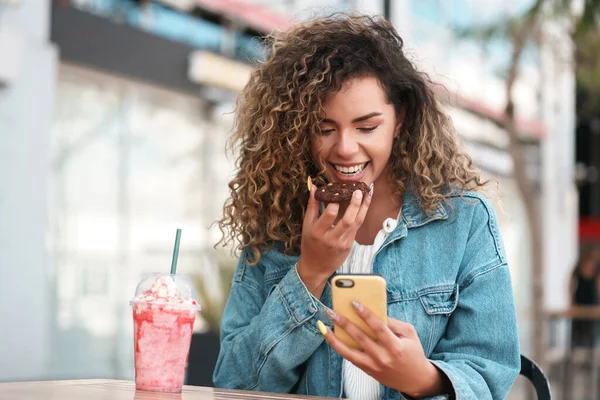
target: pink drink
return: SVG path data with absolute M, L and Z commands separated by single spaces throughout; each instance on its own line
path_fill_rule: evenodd
M 135 368 L 135 381 L 137 390 L 178 393 L 182 390 L 194 323 L 198 306 L 196 301 L 192 298 L 193 294 L 184 297 L 177 286 L 186 286 L 189 293 L 189 288 L 193 288 L 185 278 L 181 276 L 173 277 L 161 275 L 153 275 L 144 280 L 150 279 L 154 281 L 150 289 L 141 291 L 132 301 L 134 326 Z M 149 286 L 143 280 L 138 287 Z

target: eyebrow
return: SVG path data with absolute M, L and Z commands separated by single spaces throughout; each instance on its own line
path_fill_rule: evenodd
M 380 112 L 372 112 L 370 113 L 356 118 L 351 121 L 353 123 L 364 121 L 377 116 L 381 116 L 383 114 Z M 321 122 L 328 123 L 335 123 L 335 121 L 331 119 L 325 118 Z

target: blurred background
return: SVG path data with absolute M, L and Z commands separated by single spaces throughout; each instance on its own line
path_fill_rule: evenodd
M 596 323 L 591 321 L 592 341 L 579 347 L 572 340 L 572 301 L 577 281 L 589 275 L 572 273 L 581 256 L 589 253 L 594 277 L 599 259 L 590 249 L 600 245 L 600 106 L 598 1 L 400 0 L 0 0 L 0 381 L 94 378 L 133 379 L 132 321 L 129 303 L 139 279 L 148 272 L 168 271 L 176 227 L 183 229 L 178 271 L 194 277 L 203 307 L 192 343 L 188 383 L 208 386 L 218 347 L 219 322 L 236 260 L 227 249 L 213 249 L 221 234 L 212 223 L 220 217 L 235 156 L 225 152 L 225 141 L 232 126 L 235 97 L 245 84 L 255 63 L 265 56 L 264 35 L 287 28 L 294 21 L 342 10 L 385 15 L 403 36 L 410 59 L 446 88 L 439 94 L 469 154 L 486 175 L 499 181 L 498 192 L 492 196 L 507 250 L 516 299 L 522 352 L 536 359 L 549 375 L 555 392 L 563 398 L 598 395 L 598 358 L 595 351 Z M 563 391 L 569 383 L 581 381 L 570 395 Z M 516 388 L 513 399 L 528 395 Z

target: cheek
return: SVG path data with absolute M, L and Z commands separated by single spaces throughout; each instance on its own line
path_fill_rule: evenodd
M 377 158 L 378 164 L 383 164 L 382 167 L 388 164 L 391 156 L 392 150 L 392 140 L 387 140 L 383 139 L 379 144 L 375 150 L 374 148 L 375 154 L 373 155 Z

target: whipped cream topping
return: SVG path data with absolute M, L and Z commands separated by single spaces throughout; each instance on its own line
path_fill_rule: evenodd
M 167 299 L 177 297 L 177 287 L 175 283 L 171 277 L 167 276 L 161 276 L 163 277 L 158 277 L 149 291 L 150 295 L 158 299 Z
M 196 305 L 198 304 L 196 300 L 188 297 L 182 297 L 179 292 L 176 284 L 170 276 L 159 276 L 155 281 L 151 288 L 135 296 L 134 301 L 140 301 L 163 304 L 181 304 Z

